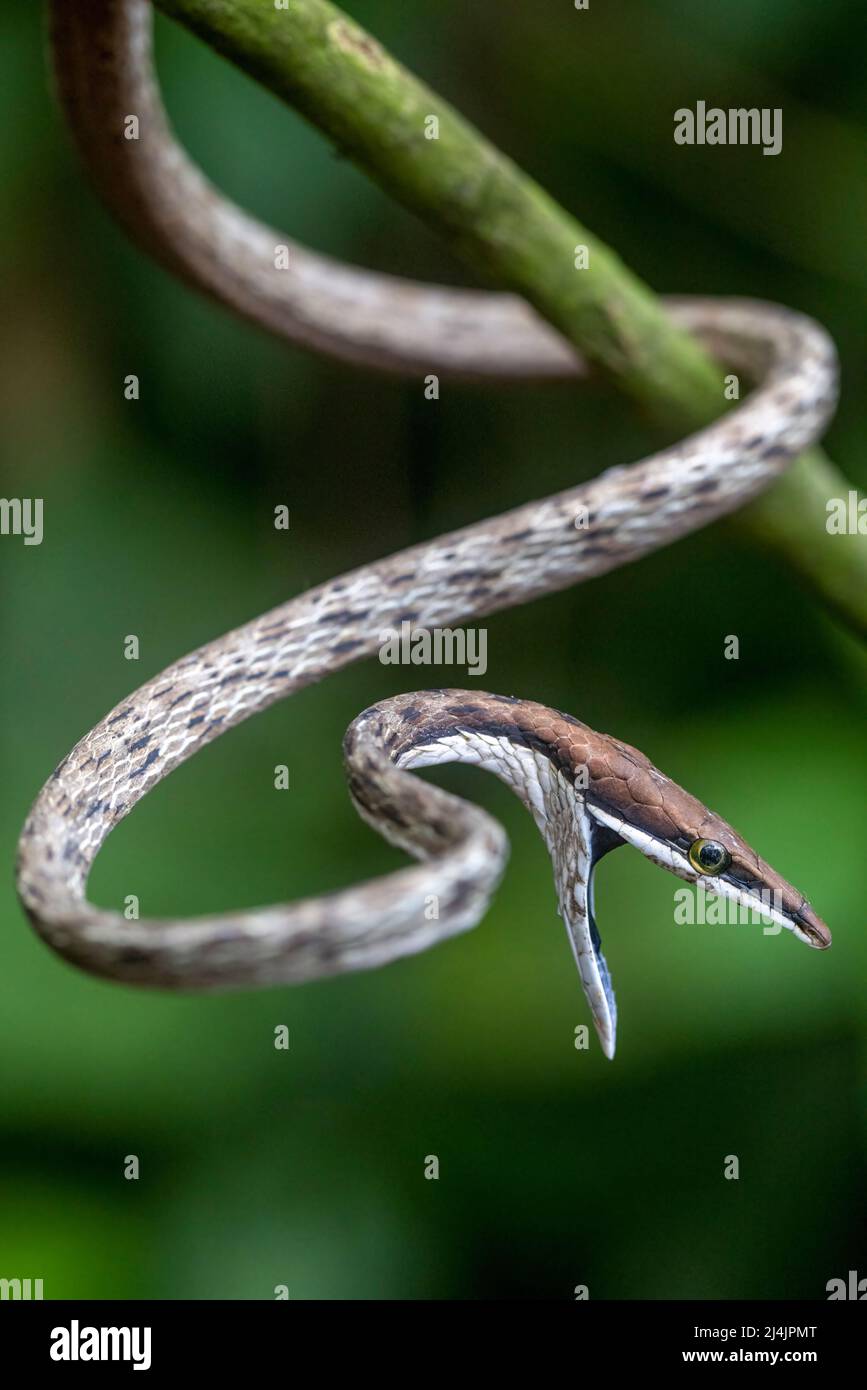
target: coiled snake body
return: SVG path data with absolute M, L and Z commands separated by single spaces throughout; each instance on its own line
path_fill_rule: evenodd
M 420 629 L 452 626 L 558 590 L 623 565 L 737 508 L 771 482 L 823 429 L 836 400 L 836 354 L 824 329 L 797 313 L 755 301 L 667 300 L 669 311 L 726 364 L 760 383 L 726 418 L 672 448 L 572 489 L 378 561 L 313 589 L 181 659 L 117 706 L 72 750 L 42 790 L 21 832 L 17 890 L 31 921 L 49 945 L 85 970 L 127 983 L 186 989 L 275 984 L 381 965 L 475 925 L 505 867 L 505 833 L 485 812 L 411 775 L 411 769 L 447 761 L 470 761 L 491 770 L 516 791 L 533 815 L 551 851 L 560 905 L 602 1047 L 613 1056 L 617 1010 L 593 915 L 593 867 L 604 852 L 628 842 L 669 872 L 762 911 L 812 946 L 828 946 L 831 934 L 800 894 L 758 857 L 735 831 L 628 745 L 530 701 L 475 692 L 427 691 L 390 699 L 358 716 L 345 738 L 350 793 L 363 816 L 420 862 L 374 881 L 308 901 L 194 919 L 132 922 L 86 901 L 86 876 L 107 834 L 149 789 L 205 744 L 278 699 L 378 650 L 384 631 L 407 621 Z M 104 194 L 140 241 L 177 273 L 273 332 L 317 350 L 406 372 L 439 371 L 490 378 L 567 376 L 583 370 L 571 348 L 514 296 L 445 290 L 354 270 L 293 246 L 291 275 L 274 271 L 274 247 L 287 241 L 222 199 L 173 141 L 151 72 L 148 0 L 52 0 L 52 35 L 62 100 L 75 136 Z M 124 142 L 120 129 L 130 111 L 140 116 L 140 139 Z

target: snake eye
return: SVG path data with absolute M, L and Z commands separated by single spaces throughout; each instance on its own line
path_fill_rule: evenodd
M 724 871 L 729 865 L 731 861 L 731 856 L 724 846 L 717 841 L 706 839 L 697 839 L 692 844 L 688 852 L 688 857 L 692 866 L 702 874 L 718 874 Z

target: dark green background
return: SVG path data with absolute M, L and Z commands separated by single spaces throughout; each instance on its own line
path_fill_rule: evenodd
M 807 893 L 836 936 L 826 955 L 754 927 L 673 925 L 674 880 L 628 849 L 606 859 L 598 874 L 597 909 L 622 1017 L 616 1062 L 573 1048 L 573 1029 L 589 1019 L 555 905 L 549 863 L 528 817 L 494 780 L 453 768 L 435 778 L 489 806 L 509 826 L 514 859 L 491 913 L 474 933 L 388 969 L 297 989 L 207 998 L 162 997 L 91 980 L 49 955 L 24 922 L 10 887 L 14 843 L 29 804 L 53 766 L 114 702 L 189 649 L 341 570 L 641 456 L 662 438 L 610 390 L 444 387 L 439 405 L 424 401 L 421 382 L 395 383 L 289 351 L 193 295 L 133 249 L 92 195 L 70 150 L 48 88 L 38 7 L 6 4 L 0 13 L 0 186 L 3 190 L 2 495 L 45 498 L 44 545 L 2 537 L 2 956 L 0 960 L 0 1277 L 43 1277 L 47 1297 L 269 1298 L 285 1282 L 294 1298 L 566 1297 L 582 1282 L 594 1297 L 823 1297 L 827 1280 L 867 1266 L 863 1226 L 865 1135 L 865 659 L 778 564 L 717 526 L 615 575 L 489 620 L 488 689 L 545 700 L 631 742 L 740 828 L 760 852 Z M 843 360 L 843 400 L 827 442 L 855 484 L 867 480 L 867 361 L 865 357 L 867 130 L 863 29 L 852 0 L 604 3 L 577 14 L 569 1 L 356 0 L 351 12 L 467 114 L 661 291 L 756 294 L 814 313 L 834 333 Z M 316 894 L 402 862 L 354 817 L 341 776 L 341 733 L 366 703 L 419 682 L 419 671 L 365 663 L 232 732 L 162 784 L 112 837 L 93 874 L 92 894 L 106 906 L 138 893 L 143 915 L 192 914 Z M 393 205 L 278 103 L 174 26 L 158 22 L 158 57 L 169 109 L 181 136 L 215 181 L 247 207 L 322 250 L 385 269 L 469 284 L 425 229 Z M 701 98 L 709 104 L 783 106 L 784 153 L 674 146 L 672 112 Z M 429 684 L 467 684 L 464 671 L 422 672 Z M 270 525 L 277 502 L 292 507 L 288 536 Z M 292 790 L 273 791 L 273 766 L 288 763 Z M 141 401 L 123 401 L 123 377 L 141 376 Z M 141 661 L 123 660 L 125 634 L 140 635 Z M 424 1155 L 440 1156 L 440 1182 L 423 1180 Z M 140 1157 L 140 1181 L 123 1180 L 124 1155 Z M 740 661 L 723 660 L 725 635 L 740 636 Z M 740 1181 L 723 1180 L 725 1155 L 740 1156 Z M 274 1051 L 273 1029 L 289 1027 L 290 1051 Z

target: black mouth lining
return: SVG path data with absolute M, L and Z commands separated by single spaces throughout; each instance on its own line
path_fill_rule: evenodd
M 717 876 L 722 880 L 734 887 L 751 894 L 759 894 L 759 902 L 738 904 L 750 911 L 770 917 L 772 912 L 776 912 L 792 925 L 796 925 L 813 937 L 816 932 L 799 920 L 798 915 L 787 910 L 783 904 L 779 891 L 768 887 L 759 878 L 748 878 L 727 874 Z M 762 895 L 771 897 L 767 903 Z
M 635 820 L 625 817 L 620 810 L 601 798 L 591 789 L 584 794 L 588 807 L 597 809 L 621 821 L 626 825 L 646 836 L 655 845 L 680 852 L 687 860 L 689 847 L 694 843 L 695 837 L 681 833 L 672 838 L 661 836 L 653 830 L 647 828 Z M 615 835 L 621 843 L 627 844 L 631 842 L 610 829 L 611 834 Z M 609 829 L 598 822 L 601 828 Z
M 732 873 L 727 871 L 716 876 L 735 887 L 751 893 L 769 892 L 773 894 L 775 890 L 767 888 L 761 879 Z

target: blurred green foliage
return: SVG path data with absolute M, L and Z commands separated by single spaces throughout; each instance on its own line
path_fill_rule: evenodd
M 449 768 L 436 779 L 486 804 L 509 826 L 514 859 L 493 909 L 476 932 L 386 970 L 297 989 L 218 997 L 166 997 L 95 982 L 52 958 L 26 926 L 8 882 L 2 898 L 0 1174 L 0 1277 L 43 1277 L 47 1297 L 267 1298 L 284 1282 L 294 1298 L 568 1297 L 580 1282 L 596 1297 L 823 1297 L 826 1280 L 864 1265 L 865 691 L 865 659 L 777 568 L 718 526 L 632 568 L 489 621 L 489 689 L 545 700 L 632 742 L 729 819 L 810 898 L 836 935 L 825 956 L 747 926 L 674 926 L 672 880 L 626 849 L 599 869 L 598 916 L 621 1007 L 618 1059 L 574 1050 L 573 1029 L 588 1018 L 555 905 L 548 860 L 529 819 L 494 780 Z M 85 186 L 49 95 L 37 6 L 0 9 L 0 173 L 5 194 L 1 494 L 45 497 L 44 545 L 1 540 L 4 770 L 0 830 L 7 865 L 29 803 L 57 760 L 116 700 L 187 650 L 338 571 L 639 457 L 661 439 L 612 394 L 562 386 L 505 390 L 444 386 L 438 407 L 424 401 L 420 384 L 390 382 L 289 352 L 189 293 L 131 247 Z M 855 484 L 867 477 L 864 232 L 867 107 L 849 0 L 712 6 L 620 0 L 579 13 L 566 0 L 417 4 L 356 0 L 352 13 L 464 111 L 660 290 L 771 297 L 817 315 L 835 335 L 843 360 L 843 401 L 829 443 Z M 143 915 L 201 912 L 319 893 L 401 862 L 351 812 L 340 769 L 340 735 L 365 704 L 418 682 L 418 673 L 366 662 L 232 732 L 162 784 L 113 835 L 93 874 L 92 894 L 106 905 L 138 893 Z M 186 35 L 160 20 L 157 51 L 169 108 L 182 137 L 215 181 L 251 209 L 327 252 L 397 272 L 467 283 L 423 227 L 388 202 L 288 112 Z M 675 147 L 672 111 L 696 101 L 784 107 L 784 153 Z M 291 505 L 289 536 L 269 524 L 277 501 Z M 276 762 L 290 765 L 291 792 L 272 791 Z M 123 401 L 125 373 L 142 377 L 141 401 Z M 141 662 L 123 660 L 123 636 L 140 635 Z M 463 671 L 429 672 L 428 683 L 467 684 Z M 740 1181 L 723 1180 L 724 1155 L 740 1155 Z M 440 1182 L 423 1180 L 423 1158 L 440 1156 Z M 124 1155 L 140 1157 L 140 1181 L 123 1180 Z M 740 636 L 740 661 L 722 659 L 726 634 Z M 279 1023 L 289 1026 L 289 1052 L 272 1046 Z

